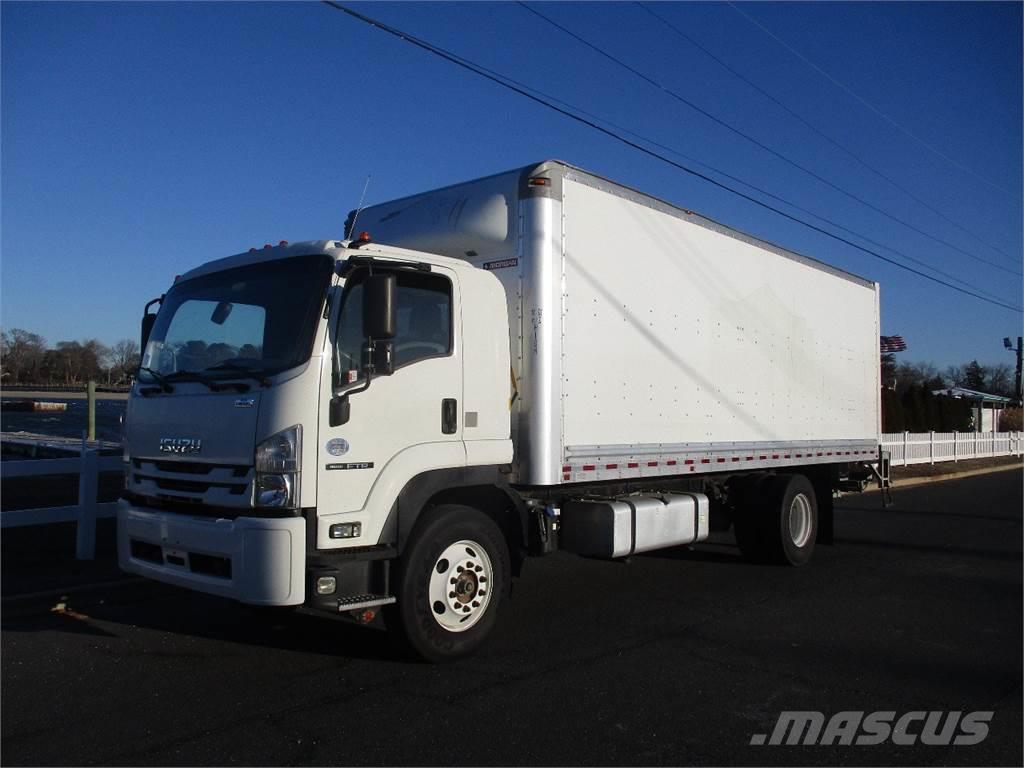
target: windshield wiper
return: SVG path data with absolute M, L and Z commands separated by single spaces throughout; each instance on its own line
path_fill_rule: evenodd
M 179 371 L 167 375 L 165 379 L 179 381 L 193 381 L 201 383 L 208 387 L 212 391 L 220 391 L 224 389 L 235 389 L 242 392 L 248 391 L 250 389 L 249 385 L 239 382 L 220 382 L 208 377 L 197 371 Z
M 204 371 L 221 371 L 228 372 L 234 376 L 253 379 L 258 382 L 261 386 L 266 387 L 270 386 L 269 378 L 262 374 L 255 371 L 248 367 L 246 363 L 241 362 L 237 359 L 230 359 L 204 369 Z
M 173 391 L 173 387 L 167 380 L 165 376 L 148 367 L 140 367 L 139 370 L 147 373 L 152 376 L 157 383 L 162 392 L 169 393 Z M 140 393 L 144 393 L 147 389 L 140 389 Z M 153 391 L 150 387 L 147 391 Z

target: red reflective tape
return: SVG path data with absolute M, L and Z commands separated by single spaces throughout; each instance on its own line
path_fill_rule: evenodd
M 768 457 L 765 455 L 760 455 L 759 458 L 759 460 L 766 460 Z
M 582 468 L 583 471 L 587 471 L 587 472 L 596 470 L 595 469 L 595 465 L 584 465 Z
M 694 464 L 694 460 L 685 460 L 684 463 L 686 465 L 690 465 Z
M 700 460 L 702 464 L 706 464 L 710 463 L 710 459 L 706 458 Z
M 629 468 L 638 468 L 638 463 L 631 462 L 627 464 L 628 469 Z
M 731 461 L 736 462 L 740 461 L 740 458 L 738 457 L 732 457 Z
M 718 463 L 723 463 L 727 460 L 724 458 L 720 458 L 722 457 L 716 459 L 717 464 Z
M 665 463 L 669 466 L 675 466 L 677 463 L 677 461 L 675 460 L 669 460 Z
M 832 456 L 833 454 L 833 452 L 827 452 L 826 455 L 828 456 Z
M 802 454 L 798 454 L 800 453 L 794 455 L 796 456 L 794 457 L 798 458 L 802 458 Z
M 612 463 L 614 464 L 608 464 L 606 465 L 606 469 L 613 470 L 618 468 L 618 464 Z
M 649 467 L 654 467 L 658 466 L 658 462 L 656 461 L 652 461 L 647 463 L 648 468 Z
M 772 457 L 773 461 L 774 459 L 778 459 L 780 458 L 778 454 L 773 454 Z
M 563 466 L 562 469 L 563 473 L 566 472 L 570 472 L 571 470 L 571 466 Z
M 817 454 L 816 455 L 820 457 L 821 456 L 823 455 L 822 452 L 817 452 Z
M 745 460 L 747 461 L 751 461 L 755 459 L 754 458 L 753 456 L 747 456 Z
M 792 458 L 790 454 L 785 454 L 783 457 L 783 458 L 788 459 Z

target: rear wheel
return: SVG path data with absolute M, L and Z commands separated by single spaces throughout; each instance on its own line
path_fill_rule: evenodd
M 511 570 L 508 549 L 500 529 L 486 514 L 472 508 L 456 505 L 443 505 L 432 509 L 416 528 L 398 564 L 395 582 L 396 605 L 386 607 L 385 618 L 390 630 L 395 631 L 413 653 L 426 660 L 436 662 L 452 660 L 472 653 L 484 642 L 494 625 L 498 608 L 508 590 Z
M 779 474 L 756 478 L 747 488 L 735 526 L 737 542 L 746 558 L 754 562 L 768 562 L 796 566 L 806 564 L 813 554 L 818 528 L 816 499 L 813 487 L 806 477 L 796 474 Z

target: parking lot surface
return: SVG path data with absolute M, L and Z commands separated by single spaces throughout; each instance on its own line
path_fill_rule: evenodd
M 797 569 L 746 564 L 727 535 L 700 546 L 654 552 L 625 563 L 588 560 L 562 553 L 528 562 L 490 642 L 477 656 L 452 665 L 430 666 L 397 658 L 382 631 L 304 615 L 255 616 L 231 603 L 150 583 L 125 582 L 55 600 L 4 603 L 2 638 L 2 758 L 5 765 L 114 764 L 809 764 L 1020 765 L 1022 761 L 1022 474 L 1015 470 L 895 491 L 895 506 L 882 510 L 878 494 L 848 497 L 837 505 L 836 546 L 819 548 L 811 564 Z M 770 733 L 782 710 L 845 711 L 994 711 L 987 739 L 974 746 L 752 746 L 752 735 Z

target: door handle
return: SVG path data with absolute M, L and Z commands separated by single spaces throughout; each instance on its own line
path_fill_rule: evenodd
M 455 434 L 457 430 L 457 401 L 453 398 L 446 398 L 442 400 L 441 409 L 441 430 L 443 434 Z

